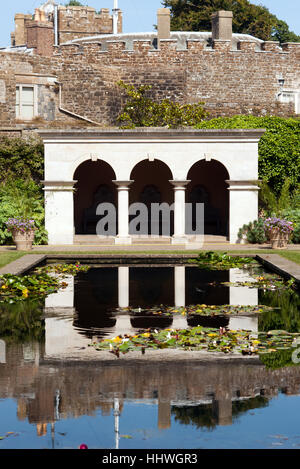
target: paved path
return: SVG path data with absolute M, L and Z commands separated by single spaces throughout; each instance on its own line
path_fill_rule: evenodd
M 2 268 L 0 270 L 0 275 L 7 274 L 9 274 L 20 275 L 29 270 L 33 268 L 39 264 L 44 260 L 48 257 L 47 256 L 43 254 L 28 254 L 8 264 Z
M 198 247 L 178 245 L 160 244 L 159 243 L 151 244 L 145 244 L 119 245 L 97 245 L 93 244 L 89 245 L 77 245 L 33 246 L 32 253 L 71 252 L 95 252 L 99 253 L 123 251 L 124 252 L 137 252 L 168 251 L 172 252 L 176 251 L 185 252 L 214 250 L 225 251 L 246 251 L 271 250 L 270 245 L 266 244 L 262 245 L 250 244 L 208 243 L 203 245 L 201 249 Z M 0 252 L 15 251 L 15 246 L 0 246 Z M 291 244 L 287 248 L 288 251 L 300 251 L 300 245 Z
M 273 271 L 287 278 L 293 277 L 300 285 L 300 265 L 277 254 L 263 254 L 257 256 L 259 261 L 265 266 L 269 268 Z

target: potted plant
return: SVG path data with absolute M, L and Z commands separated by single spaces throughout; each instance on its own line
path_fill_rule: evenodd
M 33 219 L 22 217 L 17 217 L 13 218 L 9 218 L 6 223 L 7 229 L 10 231 L 17 250 L 32 250 L 32 244 L 34 240 L 35 232 L 35 223 Z
M 265 227 L 266 233 L 270 241 L 272 249 L 281 249 L 286 248 L 289 242 L 292 233 L 294 229 L 292 222 L 287 220 L 275 217 L 270 217 L 265 220 Z

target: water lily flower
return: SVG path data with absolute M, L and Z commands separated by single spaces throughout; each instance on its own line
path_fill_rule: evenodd
M 26 288 L 22 290 L 22 293 L 23 297 L 27 298 L 28 297 L 28 293 L 29 293 L 27 288 Z
M 122 340 L 122 337 L 118 336 L 112 339 L 112 341 L 116 343 L 118 343 L 122 342 L 123 338 Z

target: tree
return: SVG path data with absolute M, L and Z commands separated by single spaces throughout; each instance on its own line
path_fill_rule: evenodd
M 265 7 L 252 4 L 247 0 L 164 0 L 162 5 L 171 9 L 171 13 L 172 21 L 171 25 L 173 30 L 194 31 L 211 31 L 211 14 L 219 10 L 229 10 L 233 12 L 233 33 L 239 33 L 250 34 L 264 40 L 279 40 L 280 42 L 289 41 L 296 42 L 300 41 L 300 37 L 290 31 L 288 26 L 285 22 L 280 20 Z
M 76 0 L 71 0 L 64 6 L 82 6 L 84 5 L 80 2 Z
M 160 102 L 154 101 L 149 94 L 152 86 L 147 85 L 143 85 L 137 88 L 133 85 L 127 84 L 120 80 L 117 84 L 126 91 L 126 102 L 117 120 L 118 124 L 123 128 L 146 127 L 160 127 L 175 128 L 195 125 L 202 121 L 209 114 L 204 110 L 202 101 L 196 104 L 180 104 L 169 99 L 164 99 Z

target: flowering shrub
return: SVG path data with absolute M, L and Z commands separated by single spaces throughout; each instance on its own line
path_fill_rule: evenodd
M 31 219 L 20 217 L 17 217 L 13 218 L 9 218 L 6 223 L 7 229 L 11 232 L 15 230 L 23 232 L 23 233 L 31 231 L 35 228 L 35 223 L 33 219 Z
M 278 218 L 274 217 L 270 217 L 265 220 L 264 225 L 265 225 L 265 229 L 269 234 L 271 231 L 275 231 L 284 234 L 290 234 L 292 233 L 294 229 L 293 222 Z

